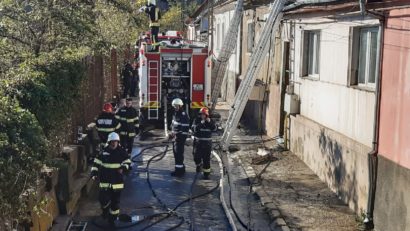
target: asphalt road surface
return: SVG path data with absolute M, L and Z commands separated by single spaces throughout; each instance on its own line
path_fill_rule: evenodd
M 210 180 L 203 180 L 201 174 L 196 175 L 192 154 L 192 146 L 185 146 L 185 163 L 187 172 L 185 176 L 180 178 L 171 177 L 170 172 L 174 167 L 174 161 L 172 151 L 172 144 L 170 144 L 168 151 L 162 159 L 160 154 L 164 152 L 165 146 L 149 149 L 140 154 L 141 150 L 150 144 L 140 146 L 136 145 L 132 154 L 134 162 L 130 174 L 126 177 L 125 186 L 121 196 L 121 213 L 132 218 L 133 222 L 116 222 L 116 230 L 223 230 L 232 230 L 220 201 L 220 189 L 218 185 L 220 178 L 220 168 L 217 160 L 213 157 L 211 163 L 212 171 Z M 223 181 L 225 189 L 224 197 L 228 206 L 233 206 L 230 211 L 236 226 L 238 230 L 271 230 L 269 227 L 270 221 L 257 199 L 249 191 L 249 184 L 242 168 L 229 157 L 224 156 L 225 166 L 225 175 L 229 171 L 230 181 L 225 177 Z M 100 217 L 101 212 L 98 201 L 98 190 L 96 187 L 92 194 L 82 200 L 77 214 L 74 218 L 75 221 L 88 221 L 86 230 L 90 231 L 105 230 L 112 230 Z M 162 130 L 153 130 L 145 141 L 156 140 L 164 134 Z M 152 160 L 148 170 L 146 163 L 156 155 L 160 155 Z M 210 192 L 210 193 L 192 200 L 189 198 Z M 233 210 L 237 213 L 239 219 L 234 215 Z M 248 229 L 241 225 L 241 221 Z M 149 183 L 147 180 L 149 171 Z M 173 210 L 178 205 L 177 209 Z

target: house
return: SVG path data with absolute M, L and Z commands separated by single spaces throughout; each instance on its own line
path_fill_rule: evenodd
M 187 38 L 192 41 L 207 42 L 210 50 L 210 55 L 212 55 L 214 59 L 218 58 L 220 52 L 234 14 L 235 6 L 235 1 L 231 0 L 222 0 L 216 1 L 212 4 L 207 0 L 205 0 L 192 15 L 190 15 L 187 32 Z M 237 41 L 237 45 L 229 59 L 227 68 L 223 82 L 221 86 L 220 101 L 232 103 L 235 95 L 237 83 L 237 79 L 240 73 L 240 49 L 241 51 L 240 36 L 241 34 L 239 30 Z
M 298 156 L 353 210 L 358 214 L 366 213 L 367 209 L 369 189 L 369 177 L 368 154 L 372 151 L 375 120 L 376 92 L 376 84 L 379 77 L 379 66 L 381 45 L 380 41 L 382 29 L 381 20 L 373 11 L 364 14 L 360 10 L 358 1 L 339 1 L 323 5 L 315 6 L 309 5 L 299 8 L 295 8 L 286 12 L 282 27 L 282 35 L 285 61 L 289 67 L 289 86 L 285 97 L 286 125 L 286 137 L 289 149 Z
M 210 34 L 209 33 L 209 20 L 210 4 L 208 0 L 205 0 L 189 17 L 187 21 L 187 39 L 191 41 L 201 42 L 208 43 Z
M 406 6 L 400 5 L 392 6 L 386 9 L 383 13 L 385 17 L 383 43 L 382 73 L 379 134 L 379 140 L 377 168 L 377 181 L 375 194 L 374 213 L 375 229 L 380 231 L 385 230 L 399 231 L 406 230 L 410 230 L 410 144 L 410 40 L 410 3 L 407 1 Z
M 345 1 L 329 3 L 324 5 L 308 5 L 291 9 L 285 13 L 281 34 L 284 68 L 284 72 L 289 74 L 289 83 L 285 97 L 284 109 L 287 113 L 285 123 L 285 136 L 289 149 L 300 157 L 309 167 L 359 215 L 366 215 L 365 224 L 375 225 L 375 230 L 410 230 L 410 217 L 407 211 L 410 205 L 410 198 L 407 194 L 410 190 L 410 145 L 407 140 L 410 135 L 409 107 L 410 99 L 410 7 L 409 1 L 382 1 L 370 0 L 362 6 L 356 1 Z M 287 82 L 285 73 L 282 77 Z
M 268 55 L 263 63 L 242 118 L 247 124 L 261 129 L 270 137 L 284 135 L 286 146 L 309 166 L 328 186 L 360 216 L 366 215 L 365 223 L 372 227 L 373 221 L 377 230 L 410 230 L 410 216 L 408 211 L 410 204 L 410 181 L 410 144 L 407 140 L 410 136 L 410 57 L 410 2 L 402 0 L 383 1 L 379 0 L 355 1 L 346 0 L 304 5 L 299 2 L 287 6 L 279 31 L 273 33 Z M 237 74 L 239 83 L 248 67 L 251 55 L 259 39 L 269 12 L 269 3 L 253 1 L 246 4 L 240 29 L 240 44 L 238 52 L 231 57 L 230 80 Z M 224 2 L 214 8 L 213 36 L 211 42 L 217 55 L 228 25 L 229 15 L 233 8 L 232 2 Z
M 266 59 L 262 62 L 256 82 L 244 111 L 242 119 L 249 126 L 264 132 L 270 137 L 274 137 L 283 134 L 283 125 L 284 115 L 281 111 L 283 104 L 281 99 L 284 97 L 284 91 L 285 83 L 281 77 L 284 73 L 282 70 L 282 53 L 280 39 L 275 39 L 280 35 L 272 31 L 268 52 Z M 244 11 L 242 23 L 241 56 L 241 66 L 242 72 L 239 78 L 241 81 L 247 69 L 254 50 L 258 43 L 266 21 L 269 14 L 269 2 L 263 1 L 253 1 L 246 4 Z
M 212 54 L 214 58 L 218 57 L 222 47 L 225 38 L 229 28 L 230 23 L 233 17 L 235 8 L 235 1 L 230 0 L 226 1 L 217 1 L 212 9 L 213 15 L 212 19 L 211 28 L 212 34 L 209 43 L 209 47 L 211 48 Z M 241 31 L 239 27 L 239 30 L 236 47 L 231 55 L 229 59 L 227 68 L 224 79 L 221 86 L 221 90 L 220 99 L 225 102 L 232 103 L 235 95 L 237 83 L 237 79 L 241 71 L 240 54 L 241 48 L 240 39 Z

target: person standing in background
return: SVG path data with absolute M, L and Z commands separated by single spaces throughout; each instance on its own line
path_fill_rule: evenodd
M 123 89 L 124 89 L 123 93 L 122 98 L 127 98 L 128 94 L 130 93 L 131 87 L 131 86 L 132 68 L 128 60 L 125 60 L 121 72 L 121 77 L 123 85 Z
M 131 97 L 136 97 L 138 94 L 138 87 L 139 79 L 138 66 L 137 62 L 134 62 L 132 66 L 132 70 L 131 85 Z

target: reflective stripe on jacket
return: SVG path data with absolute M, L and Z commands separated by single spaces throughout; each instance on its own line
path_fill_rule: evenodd
M 121 128 L 120 135 L 132 137 L 136 136 L 136 129 L 139 125 L 139 112 L 133 107 L 129 107 L 123 106 L 125 107 L 120 108 L 117 113 L 115 117 L 119 120 L 121 124 Z
M 174 113 L 171 126 L 172 126 L 172 132 L 173 132 L 177 135 L 188 135 L 189 127 L 189 121 L 190 123 L 189 116 L 183 111 L 178 111 Z
M 115 149 L 111 149 L 109 145 L 103 149 L 103 151 L 94 160 L 93 165 L 91 169 L 91 176 L 98 176 L 100 181 L 99 188 L 110 188 L 116 190 L 121 190 L 124 186 L 123 174 L 120 174 L 119 171 L 121 168 L 125 173 L 130 169 L 131 161 L 128 157 L 127 153 L 120 145 Z
M 107 138 L 109 133 L 118 131 L 119 130 L 121 126 L 120 122 L 116 119 L 114 114 L 105 112 L 102 112 L 97 118 L 95 124 L 96 122 L 96 128 L 101 139 L 105 142 Z
M 211 119 L 210 122 L 209 122 L 200 118 L 196 118 L 194 122 L 192 128 L 193 133 L 194 133 L 195 140 L 199 141 L 200 142 L 211 142 L 212 140 L 212 132 L 216 130 L 216 126 L 214 122 Z

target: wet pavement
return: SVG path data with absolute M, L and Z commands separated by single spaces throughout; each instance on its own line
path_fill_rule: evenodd
M 235 211 L 232 211 L 234 220 L 238 230 L 245 230 L 262 231 L 275 230 L 271 220 L 265 210 L 261 205 L 259 199 L 252 191 L 250 187 L 251 183 L 248 179 L 242 166 L 240 166 L 235 156 L 232 155 L 228 156 L 224 156 L 224 160 L 227 176 L 224 181 L 225 185 L 230 186 L 225 192 L 225 196 L 227 203 L 232 203 L 231 205 Z M 229 195 L 229 190 L 231 191 L 231 195 Z M 229 175 L 229 181 L 228 178 L 228 173 Z M 241 223 L 245 225 L 244 227 Z M 236 211 L 237 217 L 235 214 Z
M 318 230 L 349 231 L 358 230 L 358 224 L 356 216 L 352 210 L 344 203 L 339 199 L 337 195 L 330 190 L 325 183 L 320 180 L 306 164 L 295 155 L 288 151 L 276 151 L 272 152 L 272 163 L 254 164 L 252 160 L 261 159 L 257 152 L 258 148 L 271 149 L 275 147 L 275 142 L 271 140 L 262 144 L 260 136 L 254 136 L 260 140 L 260 142 L 240 146 L 240 150 L 235 153 L 242 161 L 243 167 L 252 167 L 257 175 L 262 172 L 261 185 L 269 197 L 281 212 L 279 216 L 284 219 L 291 230 Z
M 218 161 L 213 157 L 211 161 L 212 171 L 211 180 L 202 180 L 202 174 L 196 175 L 191 146 L 185 146 L 185 163 L 187 171 L 186 176 L 179 178 L 174 178 L 169 175 L 174 166 L 174 162 L 171 144 L 167 153 L 162 159 L 154 158 L 149 167 L 149 180 L 158 198 L 153 197 L 153 193 L 147 181 L 147 162 L 154 156 L 164 152 L 165 147 L 157 147 L 145 151 L 139 156 L 141 149 L 147 146 L 135 146 L 132 156 L 134 162 L 130 174 L 126 177 L 125 186 L 121 198 L 121 213 L 129 215 L 135 220 L 131 223 L 117 222 L 117 230 L 168 230 L 174 228 L 178 230 L 232 230 L 222 206 L 220 199 L 220 189 L 218 185 L 220 178 L 220 170 Z M 224 195 L 228 208 L 232 205 L 239 219 L 235 215 L 232 209 L 229 209 L 238 230 L 271 230 L 270 225 L 271 221 L 256 197 L 249 190 L 249 183 L 242 167 L 234 160 L 224 155 L 223 159 L 225 164 Z M 99 216 L 101 212 L 98 200 L 98 190 L 95 186 L 91 194 L 80 201 L 79 209 L 73 220 L 78 221 L 88 221 L 87 231 L 111 230 Z M 160 129 L 151 132 L 152 140 L 157 139 L 163 134 Z M 192 186 L 192 197 L 214 190 L 208 194 L 189 201 Z M 178 207 L 169 217 L 169 210 L 173 209 L 183 201 L 186 201 Z M 156 217 L 146 218 L 154 214 L 160 214 Z M 150 138 L 143 143 L 150 143 Z M 226 174 L 229 173 L 229 182 Z M 241 222 L 246 225 L 241 226 Z

